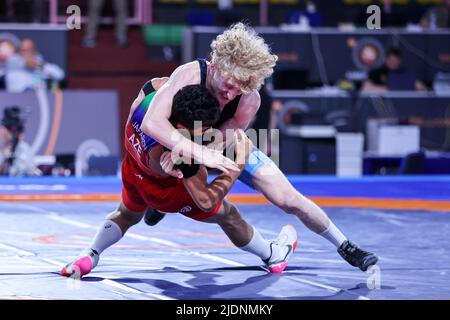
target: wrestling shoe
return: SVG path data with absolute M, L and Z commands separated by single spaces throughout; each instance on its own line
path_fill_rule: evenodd
M 146 212 L 144 218 L 145 223 L 150 226 L 153 226 L 160 222 L 165 216 L 165 213 L 159 212 L 158 210 L 151 208 L 149 208 Z
M 363 271 L 365 271 L 371 266 L 376 264 L 379 258 L 375 254 L 363 250 L 358 246 L 354 243 L 346 239 L 341 245 L 338 250 L 338 252 L 344 260 L 345 260 L 351 265 L 358 268 Z
M 60 274 L 62 276 L 70 277 L 74 277 L 78 279 L 85 275 L 89 273 L 97 266 L 99 259 L 99 254 L 95 250 L 91 249 L 87 249 L 74 261 L 68 264 L 61 269 Z
M 271 256 L 267 259 L 263 261 L 271 273 L 280 273 L 284 271 L 287 266 L 290 257 L 297 247 L 297 233 L 295 229 L 292 225 L 288 224 L 283 227 L 280 232 L 277 238 L 270 241 L 271 251 Z

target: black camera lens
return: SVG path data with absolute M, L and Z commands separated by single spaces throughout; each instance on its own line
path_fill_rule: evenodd
M 2 125 L 11 131 L 19 132 L 19 133 L 23 131 L 23 129 L 24 125 L 23 120 L 20 115 L 21 115 L 21 111 L 19 107 L 15 106 L 11 106 L 13 107 L 8 107 L 4 109 L 4 113 L 2 121 Z

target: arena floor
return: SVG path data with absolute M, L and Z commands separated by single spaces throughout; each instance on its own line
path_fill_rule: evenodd
M 243 215 L 268 238 L 275 237 L 284 224 L 293 223 L 299 232 L 299 247 L 293 255 L 285 272 L 280 275 L 268 274 L 257 258 L 232 246 L 219 227 L 190 220 L 182 215 L 170 214 L 155 227 L 149 227 L 142 222 L 130 230 L 120 242 L 103 253 L 96 269 L 80 281 L 59 276 L 59 268 L 75 258 L 79 251 L 87 245 L 106 214 L 115 209 L 121 182 L 115 178 L 70 179 L 66 180 L 40 179 L 0 179 L 0 299 L 158 299 L 347 299 L 450 299 L 449 285 L 450 281 L 450 177 L 436 177 L 340 179 L 328 177 L 292 177 L 291 180 L 297 188 L 323 206 L 336 225 L 355 242 L 379 255 L 379 269 L 364 273 L 344 262 L 331 244 L 308 230 L 292 216 L 285 214 L 243 185 L 237 184 L 229 198 L 237 203 Z

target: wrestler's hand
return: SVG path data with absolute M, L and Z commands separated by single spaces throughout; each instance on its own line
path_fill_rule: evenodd
M 208 148 L 207 146 L 199 146 L 196 148 L 194 148 L 194 159 L 199 163 L 204 165 L 209 168 L 213 168 L 218 169 L 227 174 L 231 171 L 239 172 L 240 169 L 235 162 L 228 158 L 223 155 L 223 151 L 220 151 Z
M 174 163 L 171 156 L 171 151 L 165 151 L 161 156 L 160 160 L 160 164 L 163 171 L 167 174 L 173 177 L 180 179 L 184 178 L 183 177 L 181 170 L 174 168 Z
M 236 155 L 236 162 L 240 168 L 241 169 L 243 168 L 248 160 L 249 156 L 252 151 L 253 147 L 253 145 L 251 141 L 244 132 L 243 130 L 239 129 L 235 132 L 233 139 L 234 146 Z

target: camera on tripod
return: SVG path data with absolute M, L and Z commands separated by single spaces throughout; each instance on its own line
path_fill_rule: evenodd
M 4 113 L 3 118 L 1 124 L 9 131 L 14 135 L 18 135 L 24 132 L 24 120 L 21 115 L 21 109 L 17 106 L 12 106 L 4 109 Z

